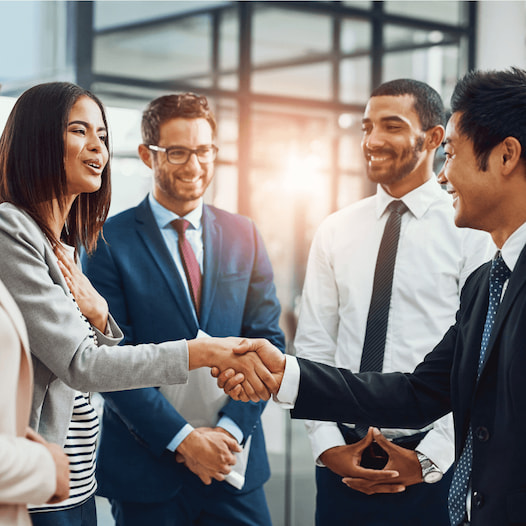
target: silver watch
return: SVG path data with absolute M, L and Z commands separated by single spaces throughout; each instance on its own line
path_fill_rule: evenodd
M 426 456 L 416 450 L 416 454 L 421 466 L 422 472 L 422 476 L 425 483 L 435 483 L 441 480 L 443 476 L 443 474 L 439 468 Z

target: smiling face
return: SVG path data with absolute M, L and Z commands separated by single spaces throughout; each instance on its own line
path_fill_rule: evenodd
M 446 160 L 439 176 L 439 181 L 446 184 L 447 190 L 453 198 L 453 205 L 455 209 L 455 224 L 460 227 L 467 227 L 484 230 L 490 232 L 499 227 L 503 216 L 500 212 L 502 205 L 506 200 L 501 194 L 502 185 L 499 180 L 496 168 L 497 158 L 495 151 L 490 154 L 486 171 L 481 170 L 474 152 L 472 141 L 460 133 L 459 126 L 460 113 L 453 113 L 447 125 L 444 146 Z
M 154 187 L 153 194 L 157 201 L 180 216 L 185 215 L 196 208 L 201 198 L 212 180 L 214 173 L 214 163 L 200 163 L 195 154 L 192 154 L 186 163 L 181 165 L 176 165 L 169 163 L 164 152 L 152 152 L 144 145 L 140 145 L 139 152 L 141 158 L 154 172 Z M 161 125 L 158 146 L 165 148 L 180 146 L 190 149 L 196 149 L 213 144 L 213 133 L 210 125 L 205 118 L 174 118 Z
M 420 118 L 414 108 L 414 99 L 412 95 L 400 96 L 375 96 L 370 99 L 366 107 L 362 123 L 362 147 L 366 162 L 367 175 L 371 181 L 378 183 L 390 194 L 396 196 L 401 196 L 424 183 L 430 177 L 426 161 L 428 153 L 424 148 L 426 134 L 421 128 Z
M 101 187 L 102 173 L 108 161 L 109 154 L 106 144 L 107 131 L 103 120 L 101 111 L 96 102 L 87 96 L 81 96 L 74 104 L 69 114 L 65 139 L 65 158 L 64 162 L 67 182 L 67 193 L 72 196 L 76 196 L 81 193 L 89 193 L 97 191 Z

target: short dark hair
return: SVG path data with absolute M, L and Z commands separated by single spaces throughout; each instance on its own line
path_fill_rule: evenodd
M 78 99 L 83 96 L 89 97 L 99 106 L 105 126 L 107 122 L 103 105 L 97 97 L 90 92 L 74 84 L 65 82 L 51 82 L 34 86 L 22 94 L 16 102 L 9 116 L 0 140 L 0 201 L 12 203 L 24 210 L 34 219 L 53 244 L 58 242 L 48 225 L 52 209 L 52 200 L 56 198 L 61 208 L 65 206 L 67 183 L 65 168 L 65 137 L 69 113 Z M 82 245 L 89 251 L 93 250 L 109 209 L 111 193 L 110 167 L 108 162 L 102 173 L 101 188 L 96 192 L 79 195 L 71 207 L 61 239 L 77 249 Z M 109 141 L 107 137 L 105 142 L 109 151 Z
M 435 90 L 426 83 L 412 79 L 407 79 L 403 78 L 390 81 L 383 83 L 372 92 L 371 97 L 380 96 L 396 96 L 411 95 L 414 99 L 414 108 L 420 119 L 423 131 L 426 131 L 435 126 L 445 124 L 445 111 L 442 99 L 436 90 Z
M 207 101 L 206 97 L 189 92 L 172 94 L 159 97 L 150 102 L 143 113 L 141 127 L 143 143 L 148 145 L 152 144 L 157 145 L 159 140 L 161 125 L 170 120 L 177 118 L 184 118 L 188 119 L 205 118 L 210 125 L 214 136 L 216 131 L 216 121 Z
M 526 70 L 513 67 L 507 70 L 497 71 L 469 71 L 457 84 L 451 98 L 451 108 L 454 113 L 459 112 L 459 132 L 472 142 L 479 167 L 482 171 L 486 171 L 489 154 L 496 146 L 508 137 L 515 137 L 521 144 L 521 158 L 526 160 Z

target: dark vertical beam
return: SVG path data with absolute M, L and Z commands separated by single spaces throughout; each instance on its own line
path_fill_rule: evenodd
M 81 2 L 67 2 L 68 16 L 68 41 L 71 45 L 75 82 L 84 88 L 90 89 L 93 82 L 93 51 L 94 37 L 93 20 L 94 4 L 91 0 Z
M 249 217 L 251 213 L 250 192 L 251 141 L 251 106 L 250 102 L 251 80 L 251 57 L 252 35 L 252 7 L 250 1 L 242 1 L 238 2 L 239 24 L 239 105 L 238 109 L 239 121 L 238 144 L 238 212 Z
M 383 50 L 383 1 L 374 1 L 372 8 L 373 13 L 372 24 L 372 31 L 371 54 L 372 59 L 371 72 L 371 90 L 373 90 L 382 83 Z
M 334 16 L 332 22 L 332 99 L 335 104 L 340 103 L 341 87 L 341 81 L 340 77 L 341 65 L 341 19 Z M 340 176 L 339 171 L 339 158 L 341 134 L 333 132 L 331 140 L 331 151 L 330 174 L 331 181 L 330 188 L 330 212 L 337 211 Z M 331 120 L 336 129 L 339 129 L 338 116 L 332 111 Z
M 217 90 L 219 82 L 220 56 L 220 31 L 222 12 L 216 11 L 211 14 L 211 36 L 212 34 L 211 43 L 211 61 L 212 83 L 212 87 Z
M 476 57 L 477 39 L 477 35 L 476 31 L 478 19 L 478 1 L 473 1 L 471 2 L 463 2 L 463 7 L 468 10 L 467 16 L 468 32 L 467 69 L 470 70 L 475 69 L 477 56 Z

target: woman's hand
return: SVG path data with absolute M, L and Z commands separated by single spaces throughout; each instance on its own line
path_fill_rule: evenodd
M 105 332 L 108 319 L 108 306 L 106 300 L 97 292 L 88 279 L 81 271 L 67 252 L 62 246 L 57 245 L 54 249 L 55 255 L 57 256 L 59 267 L 72 294 L 75 299 L 80 310 L 90 323 L 93 326 L 103 333 Z

